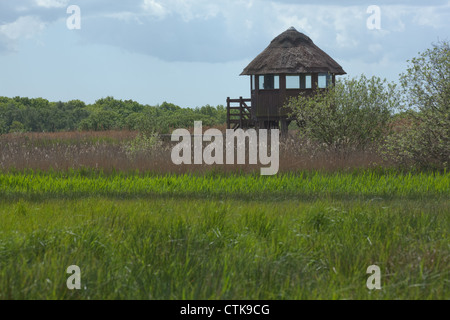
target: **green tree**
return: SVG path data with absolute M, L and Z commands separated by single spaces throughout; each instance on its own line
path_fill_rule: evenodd
M 25 127 L 21 122 L 17 121 L 13 121 L 10 127 L 9 132 L 12 133 L 22 133 L 26 131 L 25 128 Z
M 405 73 L 400 74 L 400 79 L 404 96 L 404 104 L 403 108 L 406 112 L 407 116 L 402 128 L 387 139 L 388 154 L 403 164 L 412 164 L 421 167 L 449 167 L 450 163 L 450 53 L 449 42 L 444 41 L 434 45 L 418 56 L 408 61 L 409 65 Z
M 108 130 L 117 129 L 122 127 L 120 115 L 114 111 L 108 110 L 99 110 L 91 113 L 86 119 L 82 120 L 79 126 L 80 130 L 86 130 L 101 131 Z
M 395 84 L 390 83 L 377 77 L 373 77 L 369 79 L 362 75 L 358 78 L 338 80 L 336 85 L 327 89 L 320 89 L 310 96 L 304 95 L 291 99 L 288 105 L 291 115 L 296 118 L 301 128 L 300 133 L 303 138 L 325 145 L 329 149 L 346 152 L 356 149 L 362 150 L 380 141 L 386 132 L 391 115 L 398 106 L 398 95 Z
M 8 129 L 9 131 L 7 124 L 6 126 L 6 121 L 0 117 L 0 135 L 3 134 L 8 133 Z

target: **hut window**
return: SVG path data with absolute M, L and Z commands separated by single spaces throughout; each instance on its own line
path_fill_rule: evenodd
M 286 89 L 311 89 L 312 87 L 312 76 L 309 74 L 299 74 L 301 75 L 291 76 L 286 76 Z
M 274 76 L 274 89 L 280 89 L 280 80 L 278 75 Z
M 257 76 L 253 75 L 251 77 L 251 89 L 253 92 L 256 88 L 256 77 Z
M 277 75 L 261 75 L 259 79 L 259 89 L 262 90 L 279 89 L 279 76 Z
M 331 74 L 323 73 L 319 73 L 318 78 L 318 87 L 321 88 L 326 88 L 330 85 L 331 85 L 332 78 Z
M 302 74 L 298 75 L 287 75 L 286 78 L 286 89 L 311 89 L 312 87 L 312 76 L 309 74 Z
M 286 78 L 286 89 L 300 89 L 300 76 L 296 75 L 287 75 Z

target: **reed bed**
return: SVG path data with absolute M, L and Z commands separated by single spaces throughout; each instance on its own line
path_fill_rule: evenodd
M 450 299 L 450 173 L 443 171 L 406 171 L 393 168 L 369 150 L 347 154 L 320 151 L 314 146 L 294 139 L 282 142 L 280 172 L 274 176 L 260 176 L 259 166 L 174 166 L 169 159 L 171 145 L 166 142 L 151 151 L 129 154 L 127 147 L 137 134 L 130 132 L 114 132 L 109 135 L 76 133 L 0 136 L 0 299 L 184 299 L 188 300 L 227 299 L 233 300 L 362 299 Z M 382 290 L 372 291 L 367 288 L 367 268 L 372 265 L 380 266 Z M 82 290 L 68 290 L 66 283 L 69 276 L 66 271 L 70 265 L 80 266 Z
M 67 172 L 21 172 L 0 174 L 0 195 L 5 198 L 23 197 L 34 198 L 56 198 L 102 196 L 125 197 L 177 196 L 216 197 L 263 199 L 289 199 L 300 197 L 307 199 L 334 198 L 374 198 L 379 197 L 384 199 L 401 198 L 413 199 L 434 198 L 450 199 L 450 173 L 422 173 L 403 173 L 392 170 L 356 170 L 352 173 L 346 172 L 337 172 L 331 173 L 315 171 L 281 174 L 272 177 L 260 176 L 256 174 L 225 174 L 220 172 L 204 174 L 179 174 L 163 175 L 152 173 L 126 173 L 106 174 L 92 170 L 76 170 Z

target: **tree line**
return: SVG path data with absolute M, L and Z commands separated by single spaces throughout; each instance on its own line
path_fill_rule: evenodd
M 108 97 L 97 100 L 94 104 L 86 104 L 82 101 L 76 100 L 65 102 L 51 102 L 42 98 L 10 97 L 0 97 L 0 134 L 19 132 L 55 132 L 80 130 L 85 131 L 126 130 L 152 131 L 162 133 L 168 133 L 175 128 L 191 127 L 194 121 L 202 121 L 205 126 L 221 125 L 226 123 L 226 109 L 222 104 L 215 107 L 208 105 L 195 108 L 182 108 L 174 104 L 166 102 L 156 106 L 144 105 L 132 100 L 117 100 L 112 97 Z

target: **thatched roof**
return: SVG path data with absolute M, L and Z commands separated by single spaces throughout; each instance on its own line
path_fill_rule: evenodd
M 328 72 L 340 75 L 347 74 L 340 65 L 327 54 L 315 45 L 312 40 L 292 27 L 275 38 L 268 47 L 249 64 L 240 75 L 282 74 L 317 73 Z

